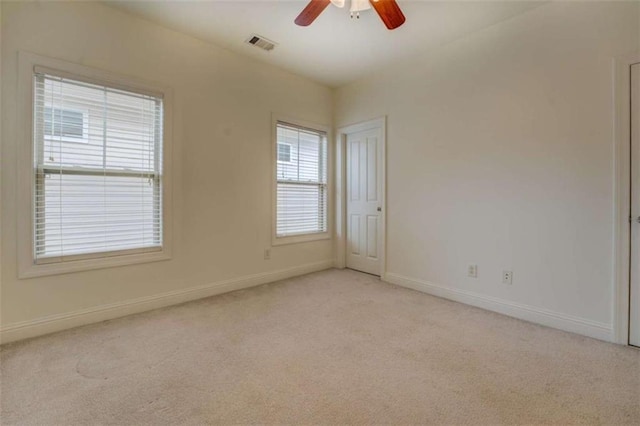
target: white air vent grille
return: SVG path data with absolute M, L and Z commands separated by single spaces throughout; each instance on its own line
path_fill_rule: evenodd
M 277 44 L 276 43 L 258 35 L 252 34 L 245 42 L 249 44 L 259 48 L 266 51 L 272 51 Z

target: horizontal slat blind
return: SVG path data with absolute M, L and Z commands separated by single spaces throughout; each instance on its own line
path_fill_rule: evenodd
M 304 128 L 278 121 L 276 131 L 277 135 L 276 158 L 278 159 L 276 170 L 277 189 L 276 236 L 281 237 L 326 232 L 327 228 L 327 145 L 325 133 Z
M 37 264 L 142 251 L 156 251 L 162 248 L 162 128 L 163 104 L 161 98 L 43 73 L 34 73 L 34 146 L 35 200 L 34 225 L 34 254 Z

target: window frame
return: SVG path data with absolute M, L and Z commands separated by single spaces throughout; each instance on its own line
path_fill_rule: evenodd
M 273 113 L 271 127 L 272 134 L 271 153 L 272 211 L 272 246 L 292 244 L 332 239 L 333 216 L 332 212 L 333 198 L 333 192 L 332 145 L 331 128 L 328 126 L 302 120 L 295 118 Z M 277 136 L 277 127 L 280 122 L 323 133 L 326 135 L 326 147 L 327 151 L 326 164 L 326 174 L 327 178 L 326 187 L 327 192 L 326 197 L 326 230 L 322 232 L 307 233 L 288 236 L 277 236 L 277 191 L 278 183 L 277 174 L 278 158 L 277 147 L 278 143 Z
M 172 235 L 172 105 L 173 94 L 170 88 L 156 84 L 56 59 L 19 51 L 18 86 L 18 104 L 20 120 L 18 130 L 19 145 L 18 160 L 18 207 L 21 214 L 17 215 L 18 239 L 18 275 L 19 279 L 151 262 L 171 259 Z M 33 129 L 34 87 L 33 80 L 36 67 L 49 73 L 76 80 L 163 98 L 162 183 L 162 248 L 142 249 L 97 253 L 65 257 L 56 262 L 42 262 L 36 260 L 34 234 L 36 185 Z

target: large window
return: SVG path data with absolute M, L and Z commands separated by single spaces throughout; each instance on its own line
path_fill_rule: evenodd
M 325 132 L 302 127 L 278 121 L 276 125 L 276 183 L 277 187 L 276 200 L 276 238 L 283 238 L 297 236 L 326 234 L 327 227 L 327 137 Z
M 34 172 L 33 257 L 36 264 L 57 262 L 162 250 L 163 239 L 162 189 L 163 96 L 145 94 L 99 84 L 36 68 L 33 77 L 33 156 Z

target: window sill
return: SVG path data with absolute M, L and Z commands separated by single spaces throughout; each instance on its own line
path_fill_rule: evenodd
M 21 279 L 31 278 L 93 270 L 144 263 L 168 260 L 171 258 L 170 253 L 166 250 L 143 253 L 126 254 L 79 260 L 61 261 L 63 262 L 36 264 L 34 263 L 20 268 L 19 277 Z
M 308 242 L 324 240 L 331 240 L 331 235 L 327 232 L 322 233 L 305 234 L 290 236 L 282 237 L 278 237 L 274 236 L 272 239 L 272 246 L 276 246 Z

